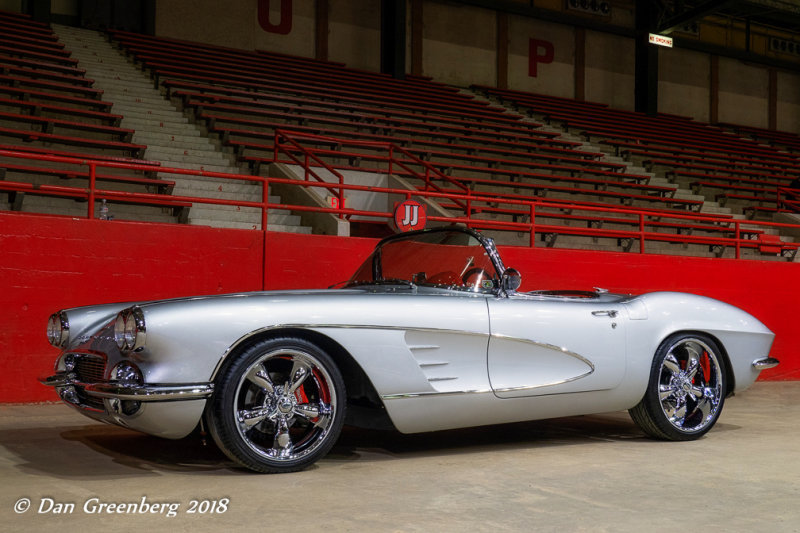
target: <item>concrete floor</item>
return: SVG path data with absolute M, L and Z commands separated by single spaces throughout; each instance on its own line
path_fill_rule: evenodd
M 0 531 L 201 531 L 239 528 L 243 531 L 499 531 L 644 531 L 763 532 L 800 531 L 800 383 L 757 383 L 753 388 L 729 400 L 715 429 L 698 442 L 668 443 L 646 439 L 624 412 L 419 435 L 347 429 L 331 454 L 308 471 L 284 475 L 257 475 L 236 468 L 211 445 L 204 448 L 198 440 L 168 441 L 93 422 L 62 405 L 0 406 Z M 141 503 L 144 497 L 146 505 L 175 504 L 175 517 L 159 514 L 109 514 L 97 512 L 99 503 Z

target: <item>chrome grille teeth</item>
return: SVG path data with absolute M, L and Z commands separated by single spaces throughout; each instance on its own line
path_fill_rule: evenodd
M 100 357 L 88 355 L 84 355 L 76 357 L 75 366 L 75 372 L 78 380 L 85 383 L 92 383 L 104 381 L 105 369 L 105 360 Z

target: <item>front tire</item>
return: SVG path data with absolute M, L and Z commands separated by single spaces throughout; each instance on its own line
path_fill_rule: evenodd
M 680 333 L 667 338 L 659 347 L 654 357 L 647 390 L 641 402 L 628 411 L 634 421 L 646 434 L 659 439 L 677 441 L 693 440 L 701 437 L 713 427 L 722 410 L 727 389 L 725 361 L 720 349 L 714 341 L 706 335 L 690 333 Z
M 210 431 L 216 443 L 225 454 L 241 465 L 255 471 L 267 473 L 293 472 L 307 467 L 328 453 L 340 434 L 344 420 L 346 397 L 343 378 L 330 356 L 314 344 L 300 338 L 287 337 L 261 341 L 247 348 L 222 370 L 215 383 L 215 392 L 208 412 Z

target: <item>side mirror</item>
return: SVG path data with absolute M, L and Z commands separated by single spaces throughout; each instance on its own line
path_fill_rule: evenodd
M 503 273 L 501 279 L 501 287 L 503 291 L 508 292 L 514 292 L 518 290 L 521 285 L 522 279 L 521 275 L 519 271 L 513 268 L 507 268 Z

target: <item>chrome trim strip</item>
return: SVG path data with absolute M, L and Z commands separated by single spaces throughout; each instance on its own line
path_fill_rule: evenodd
M 540 342 L 528 339 L 514 337 L 501 334 L 492 334 L 491 337 L 504 340 L 509 340 L 515 342 L 519 342 L 556 351 L 577 359 L 586 364 L 591 369 L 588 373 L 578 377 L 583 377 L 592 373 L 595 371 L 595 366 L 591 361 L 584 357 L 563 347 L 561 347 L 547 343 Z
M 405 393 L 382 395 L 380 399 L 387 400 L 406 399 L 422 397 L 441 396 L 463 395 L 468 394 L 479 394 L 492 393 L 492 389 L 486 389 L 484 390 L 475 390 L 453 391 L 444 391 L 446 392 L 433 391 L 410 393 Z
M 169 401 L 202 399 L 210 397 L 213 392 L 213 383 L 177 384 L 145 385 L 126 385 L 115 383 L 84 383 L 73 379 L 67 374 L 57 374 L 52 376 L 38 378 L 42 384 L 58 388 L 74 386 L 82 389 L 85 394 L 93 397 L 126 400 L 149 401 Z
M 590 371 L 586 373 L 575 377 L 553 382 L 531 386 L 525 386 L 501 388 L 495 389 L 495 393 L 504 393 L 538 389 L 548 387 L 569 383 L 581 379 L 589 375 L 594 371 Z
M 489 333 L 436 328 L 412 327 L 381 325 L 358 325 L 336 324 L 279 324 L 257 329 L 247 334 L 238 339 L 224 352 L 212 374 L 211 379 L 213 382 L 217 375 L 228 355 L 233 351 L 242 343 L 256 335 L 273 330 L 289 328 L 304 329 L 364 329 L 398 331 L 416 331 L 429 333 L 431 332 L 464 335 L 489 338 Z
M 524 343 L 557 351 L 579 360 L 589 367 L 589 371 L 581 375 L 571 378 L 562 381 L 529 387 L 517 387 L 505 389 L 490 390 L 457 391 L 443 392 L 433 391 L 381 396 L 382 399 L 390 399 L 405 398 L 434 395 L 445 395 L 496 392 L 505 392 L 534 389 L 562 384 L 577 380 L 592 374 L 595 370 L 594 364 L 586 358 L 565 348 L 546 343 L 499 334 L 494 334 L 437 328 L 378 325 L 315 324 L 281 324 L 258 329 L 240 338 L 224 353 L 216 367 L 212 376 L 213 381 L 227 356 L 242 342 L 255 335 L 272 330 L 287 328 L 308 329 L 368 329 L 375 330 L 432 332 L 501 339 Z
M 759 371 L 773 368 L 779 365 L 780 361 L 774 358 L 766 357 L 767 358 L 758 359 L 752 362 L 752 366 L 754 369 Z

